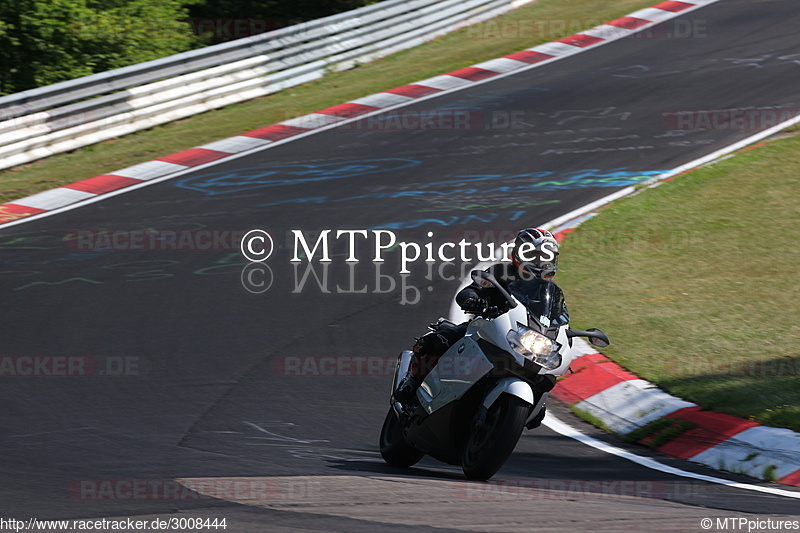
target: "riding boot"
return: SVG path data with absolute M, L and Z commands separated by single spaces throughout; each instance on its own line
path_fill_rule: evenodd
M 402 404 L 407 405 L 413 401 L 416 392 L 423 380 L 423 378 L 418 376 L 413 375 L 410 370 L 403 379 L 394 394 L 394 399 Z
M 406 375 L 401 381 L 394 395 L 395 400 L 405 405 L 412 403 L 417 390 L 435 362 L 439 358 L 431 354 L 436 352 L 436 347 L 434 341 L 436 338 L 434 333 L 430 333 L 418 338 L 412 349 L 414 353 L 411 360 L 409 369 Z

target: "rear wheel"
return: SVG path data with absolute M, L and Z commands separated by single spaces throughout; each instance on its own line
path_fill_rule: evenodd
M 424 457 L 424 453 L 409 445 L 405 440 L 403 436 L 403 428 L 398 419 L 396 414 L 392 408 L 390 408 L 385 419 L 381 432 L 380 439 L 380 451 L 383 458 L 388 465 L 399 467 L 409 467 L 417 463 Z
M 486 414 L 485 421 L 477 426 L 477 419 L 473 420 L 473 425 L 462 455 L 462 469 L 467 478 L 474 480 L 486 480 L 490 478 L 500 469 L 512 452 L 519 439 L 526 420 L 530 412 L 531 405 L 516 396 L 508 394 L 502 394 L 489 408 Z

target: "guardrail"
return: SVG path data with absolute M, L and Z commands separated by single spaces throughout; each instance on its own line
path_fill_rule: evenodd
M 410 48 L 462 27 L 489 19 L 534 0 L 386 0 L 377 4 L 270 32 L 7 96 L 0 98 L 0 170 L 232 104 L 265 95 L 321 78 L 328 72 L 345 70 L 404 49 Z

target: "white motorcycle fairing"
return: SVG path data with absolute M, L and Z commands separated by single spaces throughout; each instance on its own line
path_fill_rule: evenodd
M 459 339 L 438 359 L 417 390 L 415 400 L 404 405 L 397 401 L 394 394 L 409 371 L 414 353 L 407 350 L 401 353 L 396 366 L 389 411 L 381 431 L 381 455 L 388 464 L 401 467 L 411 466 L 427 455 L 449 464 L 460 465 L 468 479 L 488 480 L 509 457 L 523 430 L 538 427 L 545 412 L 545 402 L 558 377 L 567 372 L 572 358 L 571 337 L 585 336 L 594 344 L 601 347 L 608 345 L 608 338 L 599 330 L 578 331 L 569 328 L 569 318 L 560 288 L 549 280 L 520 280 L 510 283 L 507 290 L 490 273 L 475 271 L 475 275 L 495 285 L 509 303 L 507 311 L 491 313 L 491 318 L 475 318 L 467 326 L 465 336 Z M 453 326 L 439 322 L 433 329 Z
M 477 318 L 470 323 L 466 335 L 447 350 L 424 380 L 417 392 L 417 398 L 427 413 L 431 414 L 449 403 L 457 400 L 477 382 L 494 368 L 494 364 L 484 355 L 484 349 L 479 344 L 479 339 L 485 339 L 501 349 L 513 354 L 513 350 L 505 338 L 497 335 L 497 331 L 507 331 L 511 323 L 516 320 L 527 320 L 524 308 L 518 307 L 492 321 L 481 318 Z M 506 377 L 499 380 L 482 403 L 487 408 L 493 404 L 502 393 L 506 392 L 520 398 L 532 406 L 534 405 L 534 393 L 530 385 L 521 379 L 512 377 Z M 523 365 L 525 359 L 515 354 L 518 365 Z

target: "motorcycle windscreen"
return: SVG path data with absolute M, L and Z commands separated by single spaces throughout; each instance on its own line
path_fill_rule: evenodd
M 545 328 L 566 325 L 570 322 L 562 289 L 552 281 L 540 279 L 520 280 L 514 281 L 508 285 L 508 290 L 515 299 L 527 309 L 530 318 Z

